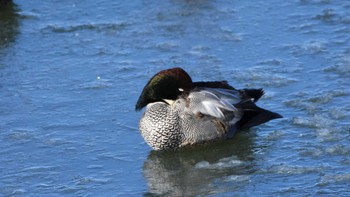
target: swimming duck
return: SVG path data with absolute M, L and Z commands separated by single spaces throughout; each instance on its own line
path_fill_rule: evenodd
M 280 114 L 269 111 L 256 106 L 255 104 L 264 93 L 262 89 L 246 89 L 238 90 L 229 85 L 226 81 L 202 82 L 193 82 L 189 74 L 180 67 L 164 70 L 159 72 L 150 79 L 144 88 L 137 102 L 135 109 L 138 111 L 145 107 L 146 108 L 139 122 L 139 128 L 144 139 L 154 150 L 172 150 L 197 144 L 207 143 L 232 138 L 238 130 L 245 130 L 251 127 L 256 126 L 276 118 L 283 118 Z

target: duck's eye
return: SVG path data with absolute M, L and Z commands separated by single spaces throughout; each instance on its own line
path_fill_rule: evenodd
M 181 92 L 183 92 L 185 90 L 182 88 L 177 89 Z

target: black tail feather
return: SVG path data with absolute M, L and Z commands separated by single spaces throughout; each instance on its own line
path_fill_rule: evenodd
M 271 120 L 279 118 L 283 118 L 280 114 L 266 110 L 256 106 L 253 102 L 246 102 L 248 103 L 244 103 L 239 107 L 243 108 L 244 112 L 242 119 L 238 122 L 239 127 L 242 131 L 243 130 L 262 124 Z
M 249 96 L 249 97 L 254 99 L 254 102 L 257 102 L 264 94 L 264 93 L 263 89 L 244 89 L 240 91 L 244 92 L 244 94 Z

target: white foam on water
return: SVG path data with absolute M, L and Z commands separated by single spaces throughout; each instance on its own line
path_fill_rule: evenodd
M 250 181 L 250 176 L 248 175 L 233 175 L 226 177 L 224 181 L 231 182 L 243 182 Z
M 317 184 L 320 185 L 325 185 L 333 183 L 342 182 L 350 182 L 350 174 L 343 173 L 345 174 L 338 174 L 324 175 L 321 179 L 321 181 Z
M 240 166 L 244 164 L 244 162 L 236 158 L 238 157 L 235 156 L 231 156 L 233 157 L 229 157 L 221 159 L 218 162 L 214 163 L 210 163 L 206 161 L 202 161 L 198 162 L 195 166 L 195 168 L 202 169 L 223 169 L 235 167 Z
M 326 148 L 326 152 L 332 155 L 350 155 L 350 147 L 349 145 L 337 144 Z
M 334 126 L 337 122 L 338 121 L 333 120 L 328 114 L 324 113 L 322 114 L 316 114 L 311 116 L 305 117 L 294 117 L 292 120 L 293 124 L 300 126 L 314 128 L 329 128 Z
M 318 173 L 322 171 L 323 167 L 319 166 L 310 167 L 302 166 L 295 166 L 283 164 L 279 165 L 275 165 L 270 167 L 267 171 L 271 173 L 286 174 L 294 175 L 296 174 L 313 173 Z

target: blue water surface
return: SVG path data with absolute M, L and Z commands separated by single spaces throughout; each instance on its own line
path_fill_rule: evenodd
M 155 1 L 119 1 L 97 0 L 91 1 L 63 0 L 35 1 L 15 0 L 0 9 L 0 196 L 334 196 L 350 196 L 350 126 L 349 122 L 350 52 L 350 2 L 346 0 L 244 1 L 177 0 Z M 158 71 L 180 65 L 191 75 L 194 81 L 226 80 L 236 88 L 264 88 L 266 94 L 259 102 L 259 106 L 282 114 L 285 118 L 272 121 L 239 134 L 235 139 L 206 146 L 172 152 L 153 152 L 143 140 L 138 129 L 138 122 L 142 112 L 134 112 L 136 102 L 146 82 Z

